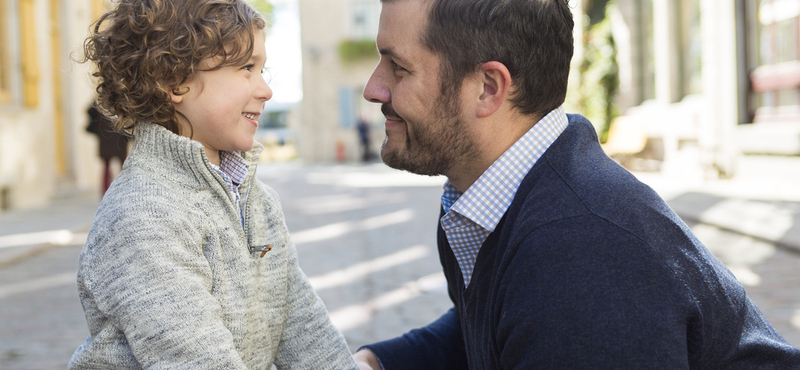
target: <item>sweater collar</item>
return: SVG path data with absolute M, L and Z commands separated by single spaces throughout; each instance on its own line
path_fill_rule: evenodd
M 144 166 L 153 171 L 168 171 L 173 174 L 180 173 L 192 174 L 195 178 L 205 178 L 210 180 L 209 176 L 213 177 L 211 167 L 202 144 L 189 138 L 177 135 L 160 125 L 148 122 L 142 122 L 135 127 L 133 147 L 125 166 Z M 253 149 L 240 153 L 253 170 L 263 148 L 260 143 L 254 141 Z

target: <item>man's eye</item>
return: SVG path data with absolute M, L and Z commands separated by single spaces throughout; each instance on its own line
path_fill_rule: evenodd
M 248 71 L 251 71 L 254 66 L 254 64 L 248 64 L 250 65 L 245 65 L 245 66 L 241 68 Z
M 396 62 L 392 61 L 391 60 L 391 64 L 394 70 L 397 71 L 405 71 L 405 69 L 397 64 Z

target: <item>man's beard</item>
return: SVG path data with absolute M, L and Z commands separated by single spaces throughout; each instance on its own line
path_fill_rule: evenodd
M 409 122 L 405 120 L 406 128 L 405 148 L 398 148 L 392 151 L 387 147 L 388 137 L 384 140 L 381 150 L 382 160 L 387 166 L 417 174 L 430 176 L 445 175 L 458 163 L 468 161 L 476 157 L 477 149 L 474 141 L 469 135 L 460 116 L 461 107 L 457 99 L 442 99 L 435 105 L 434 110 L 440 112 L 432 121 L 424 122 L 414 122 L 412 132 Z M 385 116 L 401 117 L 392 108 L 385 104 L 381 108 Z

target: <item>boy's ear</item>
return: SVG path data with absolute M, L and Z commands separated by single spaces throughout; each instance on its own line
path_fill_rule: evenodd
M 164 84 L 167 86 L 169 93 L 169 101 L 174 104 L 179 104 L 182 100 L 184 95 L 189 92 L 190 88 L 189 86 L 189 82 L 185 80 L 183 81 L 176 81 L 172 80 Z
M 482 64 L 479 68 L 479 81 L 482 85 L 482 90 L 478 102 L 476 114 L 480 117 L 487 117 L 491 115 L 499 109 L 508 97 L 510 91 L 511 81 L 510 73 L 505 65 L 496 61 L 491 61 Z
M 180 93 L 179 87 L 175 86 L 176 87 L 172 87 L 169 91 L 169 99 L 171 103 L 177 104 L 181 102 L 183 94 Z

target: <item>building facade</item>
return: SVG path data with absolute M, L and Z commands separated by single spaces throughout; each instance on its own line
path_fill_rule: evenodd
M 800 44 L 800 0 L 616 0 L 612 18 L 620 68 L 620 90 L 618 102 L 624 119 L 644 132 L 650 142 L 660 149 L 660 158 L 666 171 L 686 171 L 691 168 L 705 176 L 735 176 L 737 159 L 741 153 L 759 153 L 789 155 L 800 155 L 800 67 L 798 48 Z
M 800 44 L 800 0 L 571 0 L 570 5 L 576 12 L 576 26 L 587 22 L 589 8 L 602 1 L 612 28 L 615 61 L 618 66 L 619 85 L 613 98 L 619 117 L 613 121 L 627 133 L 642 136 L 634 145 L 627 144 L 629 154 L 659 165 L 646 167 L 674 173 L 691 173 L 701 176 L 734 176 L 741 152 L 800 155 L 800 60 L 798 56 Z M 374 39 L 380 8 L 378 0 L 300 0 L 304 98 L 300 111 L 299 156 L 308 160 L 332 160 L 343 142 L 349 160 L 357 157 L 356 135 L 353 124 L 360 114 L 373 123 L 376 147 L 383 140 L 382 115 L 359 96 L 378 58 L 376 53 L 369 57 L 347 61 L 342 47 L 361 39 Z M 569 90 L 574 91 L 582 84 L 579 68 L 583 60 L 584 27 L 575 26 L 576 45 Z M 567 109 L 581 113 L 568 103 Z
M 60 194 L 97 189 L 100 183 L 100 163 L 97 157 L 97 139 L 85 131 L 88 121 L 87 109 L 93 98 L 93 87 L 90 77 L 90 66 L 72 61 L 82 56 L 82 46 L 90 24 L 100 15 L 105 5 L 102 0 L 0 0 L 0 211 L 35 207 L 44 205 Z
M 303 72 L 303 97 L 300 108 L 297 146 L 299 158 L 311 161 L 360 160 L 362 155 L 356 126 L 359 119 L 368 122 L 371 149 L 372 153 L 378 153 L 384 138 L 383 118 L 379 105 L 364 101 L 363 90 L 380 57 L 374 42 L 377 33 L 381 4 L 379 0 L 299 0 Z M 578 10 L 583 0 L 570 0 L 571 4 L 578 4 Z M 580 29 L 577 29 L 576 39 L 580 39 Z
M 737 44 L 741 52 L 737 55 L 740 66 L 739 71 L 741 81 L 740 86 L 743 92 L 739 95 L 740 113 L 740 122 L 753 122 L 753 124 L 741 127 L 740 137 L 746 151 L 773 152 L 780 154 L 800 155 L 800 0 L 737 0 L 736 4 L 737 14 Z M 751 136 L 759 140 L 748 140 Z
M 317 161 L 356 160 L 360 153 L 357 123 L 359 119 L 365 120 L 370 128 L 370 141 L 376 149 L 383 138 L 383 122 L 379 106 L 367 102 L 362 98 L 363 88 L 378 61 L 378 55 L 374 42 L 377 32 L 380 4 L 378 0 L 299 0 L 302 51 L 303 97 L 300 107 L 297 147 L 298 156 L 305 160 Z

